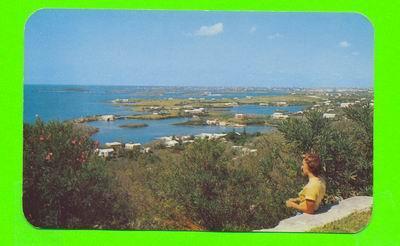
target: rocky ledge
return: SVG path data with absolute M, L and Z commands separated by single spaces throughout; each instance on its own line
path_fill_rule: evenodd
M 257 230 L 255 231 L 262 232 L 306 232 L 311 230 L 314 228 L 323 226 L 327 224 L 341 219 L 346 217 L 355 212 L 359 212 L 368 210 L 372 208 L 373 201 L 372 197 L 366 196 L 356 196 L 341 201 L 335 205 L 330 205 L 324 206 L 319 209 L 316 214 L 302 214 L 282 220 L 275 228 Z

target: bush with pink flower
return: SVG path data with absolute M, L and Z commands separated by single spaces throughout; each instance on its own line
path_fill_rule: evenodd
M 127 227 L 133 216 L 133 209 L 128 205 L 127 196 L 123 194 L 119 186 L 107 172 L 105 161 L 97 157 L 94 153 L 97 144 L 91 140 L 88 132 L 72 123 L 52 122 L 45 123 L 39 119 L 33 124 L 24 124 L 24 155 L 23 206 L 25 215 L 29 222 L 38 227 L 65 228 L 122 228 Z

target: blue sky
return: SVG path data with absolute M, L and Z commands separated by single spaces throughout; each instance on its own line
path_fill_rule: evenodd
M 200 86 L 253 86 L 274 87 L 278 86 L 323 87 L 373 87 L 373 27 L 362 15 L 343 13 L 297 13 L 182 11 L 122 11 L 100 10 L 41 10 L 30 17 L 25 27 L 25 84 L 77 84 L 100 85 L 177 85 Z

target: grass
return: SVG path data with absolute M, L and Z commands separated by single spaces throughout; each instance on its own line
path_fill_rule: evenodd
M 319 232 L 342 233 L 356 233 L 360 231 L 368 225 L 371 215 L 371 210 L 367 210 L 369 211 L 355 212 L 344 218 L 327 224 L 321 227 L 314 228 L 309 232 Z

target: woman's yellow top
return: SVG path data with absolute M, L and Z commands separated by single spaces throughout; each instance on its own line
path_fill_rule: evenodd
M 316 205 L 315 210 L 317 210 L 322 200 L 325 195 L 326 190 L 326 186 L 325 182 L 322 178 L 318 177 L 314 177 L 310 178 L 308 183 L 307 183 L 299 194 L 300 202 L 300 203 L 304 202 L 308 200 L 314 201 Z

